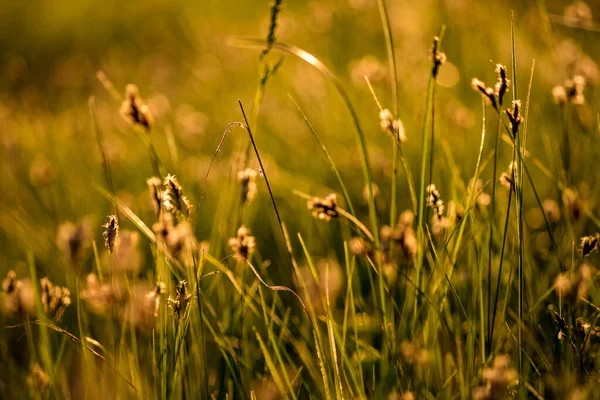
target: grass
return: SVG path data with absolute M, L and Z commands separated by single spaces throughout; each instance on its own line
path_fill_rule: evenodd
M 0 116 L 5 129 L 0 141 L 0 281 L 0 398 L 411 399 L 596 398 L 600 349 L 600 293 L 598 289 L 598 136 L 599 128 L 597 4 L 581 5 L 542 0 L 509 8 L 504 2 L 403 4 L 382 0 L 367 2 L 240 2 L 210 0 L 200 6 L 177 1 L 159 6 L 151 3 L 113 15 L 93 2 L 65 13 L 40 10 L 38 30 L 30 30 L 32 14 L 11 4 L 13 25 L 23 27 L 31 52 L 23 53 L 6 37 Z M 105 229 L 106 215 L 115 215 L 120 229 Z M 502 71 L 510 78 L 508 92 L 500 94 Z M 93 15 L 101 25 L 79 23 L 85 15 Z

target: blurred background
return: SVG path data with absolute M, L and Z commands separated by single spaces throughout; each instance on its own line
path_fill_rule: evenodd
M 38 0 L 33 3 L 5 1 L 0 10 L 0 56 L 1 184 L 0 270 L 11 268 L 30 244 L 28 228 L 52 237 L 60 221 L 76 220 L 93 213 L 100 221 L 111 205 L 89 186 L 91 182 L 104 184 L 99 154 L 87 100 L 94 97 L 118 196 L 141 215 L 152 215 L 144 180 L 152 174 L 145 149 L 118 113 L 119 104 L 95 77 L 102 70 L 120 94 L 128 82 L 138 85 L 157 122 L 152 135 L 160 157 L 188 188 L 188 192 L 196 194 L 227 123 L 241 120 L 238 98 L 250 109 L 262 70 L 256 49 L 233 48 L 227 44 L 230 36 L 266 38 L 269 24 L 269 1 L 147 1 L 142 3 L 84 0 L 58 6 L 55 2 Z M 400 115 L 406 129 L 405 152 L 417 177 L 430 45 L 441 25 L 447 25 L 442 47 L 449 59 L 440 72 L 436 116 L 438 138 L 448 144 L 465 180 L 474 168 L 481 127 L 481 98 L 469 86 L 473 76 L 493 84 L 495 63 L 510 64 L 510 32 L 511 10 L 515 12 L 517 58 L 521 98 L 526 91 L 533 59 L 536 63 L 531 98 L 529 148 L 544 162 L 553 158 L 541 141 L 541 132 L 558 132 L 559 114 L 551 96 L 551 88 L 578 73 L 587 79 L 586 104 L 577 108 L 575 151 L 580 153 L 573 165 L 590 176 L 589 187 L 595 182 L 597 165 L 591 158 L 597 103 L 599 24 L 592 19 L 600 13 L 598 2 L 531 1 L 448 1 L 388 2 L 397 58 L 400 96 Z M 284 213 L 295 232 L 311 216 L 296 218 L 305 201 L 290 195 L 294 187 L 318 196 L 337 189 L 334 176 L 287 94 L 292 94 L 319 132 L 345 177 L 361 176 L 349 115 L 334 89 L 314 68 L 293 57 L 285 55 L 281 69 L 268 81 L 256 135 Z M 367 138 L 382 210 L 387 209 L 391 160 L 388 138 L 380 131 L 377 107 L 362 77 L 369 76 L 384 107 L 391 108 L 390 76 L 376 2 L 367 0 L 285 1 L 277 30 L 277 40 L 303 48 L 325 63 L 336 73 L 351 96 Z M 210 178 L 198 228 L 199 235 L 207 239 L 216 228 L 210 224 L 221 195 L 229 195 L 216 183 L 235 178 L 233 153 L 245 147 L 246 136 L 238 131 L 228 137 Z M 442 147 L 437 147 L 439 165 L 433 175 L 443 193 L 451 176 Z M 252 211 L 272 220 L 267 197 L 262 195 Z M 352 196 L 362 200 L 363 180 L 347 179 Z M 400 176 L 400 210 L 409 206 L 405 177 Z M 269 223 L 255 227 L 265 239 L 271 236 Z M 272 52 L 269 62 L 274 63 L 281 55 Z M 507 165 L 511 154 L 504 153 Z

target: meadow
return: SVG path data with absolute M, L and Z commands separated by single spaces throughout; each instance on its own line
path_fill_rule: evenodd
M 34 4 L 4 1 L 0 14 L 0 222 L 0 399 L 510 399 L 600 399 L 600 262 L 597 249 L 600 244 L 600 143 L 600 2 L 590 1 L 352 0 L 227 0 L 122 2 L 85 0 L 61 3 L 39 0 Z

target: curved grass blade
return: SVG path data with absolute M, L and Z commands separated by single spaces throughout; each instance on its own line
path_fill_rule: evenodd
M 348 192 L 341 176 L 335 164 L 326 147 L 322 141 L 319 134 L 316 131 L 298 104 L 292 96 L 288 95 L 295 105 L 298 111 L 301 115 L 310 131 L 315 138 L 319 144 L 332 170 L 336 176 L 346 203 L 348 206 L 349 210 L 352 215 L 356 216 L 356 214 L 353 206 Z
M 334 86 L 350 114 L 353 123 L 355 127 L 356 140 L 360 150 L 360 157 L 365 183 L 367 187 L 368 195 L 369 212 L 376 248 L 380 248 L 378 224 L 374 199 L 372 181 L 372 175 L 367 152 L 365 137 L 359 122 L 358 117 L 347 93 L 341 82 L 333 72 L 323 63 L 311 54 L 302 49 L 288 44 L 280 43 L 274 43 L 271 49 L 294 55 L 318 69 Z M 239 38 L 233 38 L 229 40 L 229 44 L 234 47 L 259 48 L 265 44 L 265 41 L 261 39 Z

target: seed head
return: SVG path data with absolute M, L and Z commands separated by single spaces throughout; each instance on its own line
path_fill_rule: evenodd
M 472 78 L 471 85 L 473 89 L 480 92 L 486 100 L 486 101 L 496 109 L 498 109 L 497 103 L 494 94 L 494 89 L 490 87 L 486 87 L 485 83 L 480 80 L 476 78 Z
M 33 290 L 30 280 L 17 280 L 15 272 L 11 270 L 8 273 L 6 278 L 2 282 L 2 290 L 5 294 L 3 307 L 7 314 L 15 316 L 20 315 L 33 314 L 35 310 L 35 304 Z
M 160 295 L 166 293 L 166 285 L 162 282 L 158 282 L 153 290 L 152 290 L 146 294 L 146 299 L 149 304 L 153 304 L 154 312 L 153 316 L 157 318 L 158 314 L 160 305 Z
M 50 383 L 50 380 L 48 376 L 43 370 L 37 362 L 33 366 L 26 380 L 27 384 L 39 395 L 47 388 Z
M 87 275 L 85 288 L 80 293 L 80 298 L 84 300 L 90 310 L 97 314 L 102 315 L 107 313 L 120 297 L 117 291 L 108 283 L 100 283 L 96 274 L 91 273 Z
M 413 227 L 414 221 L 414 213 L 410 210 L 405 210 L 400 215 L 395 229 L 392 235 L 392 239 L 400 246 L 405 257 L 410 260 L 415 260 L 417 253 L 417 237 Z
M 586 84 L 586 80 L 582 75 L 577 75 L 572 78 L 565 81 L 563 85 L 557 85 L 552 90 L 552 94 L 554 102 L 562 106 L 568 103 L 576 105 L 581 105 L 585 103 L 584 91 Z
M 243 225 L 237 230 L 237 236 L 229 239 L 229 245 L 235 253 L 235 257 L 240 260 L 244 261 L 249 258 L 254 251 L 256 244 L 255 237 L 250 235 L 250 229 Z
M 126 87 L 125 99 L 122 103 L 120 111 L 122 116 L 131 124 L 135 126 L 140 126 L 149 131 L 151 128 L 154 122 L 152 115 L 148 106 L 143 101 L 139 94 L 139 90 L 137 86 L 133 84 L 128 84 Z
M 184 255 L 191 255 L 191 251 L 194 247 L 195 241 L 189 222 L 185 221 L 179 222 L 176 226 L 174 216 L 170 213 L 163 213 L 158 221 L 152 227 L 157 236 L 166 247 L 166 248 L 173 257 L 178 257 Z
M 570 220 L 575 221 L 579 220 L 582 214 L 583 201 L 577 193 L 573 189 L 569 188 L 564 188 L 562 195 L 562 199 L 564 206 L 565 204 L 566 212 Z
M 315 197 L 307 202 L 307 208 L 312 211 L 313 217 L 327 221 L 338 216 L 337 205 L 337 194 L 332 193 L 323 198 Z
M 548 218 L 550 221 L 555 223 L 559 221 L 561 217 L 561 212 L 559 207 L 556 201 L 552 199 L 545 199 L 542 204 L 544 213 Z
M 429 184 L 426 189 L 428 194 L 427 201 L 427 206 L 431 207 L 434 211 L 438 218 L 441 219 L 443 215 L 444 209 L 444 205 L 440 195 L 434 184 Z
M 518 381 L 518 372 L 510 366 L 510 357 L 507 355 L 497 355 L 494 359 L 493 364 L 491 368 L 484 368 L 482 372 L 482 377 L 486 383 L 486 387 L 485 387 L 490 399 L 499 399 L 506 398 L 508 394 L 508 390 L 510 386 L 516 384 Z
M 521 113 L 521 100 L 514 100 L 512 103 L 512 109 L 505 110 L 511 124 L 512 132 L 514 137 L 516 137 L 520 125 L 523 120 Z
M 565 88 L 569 99 L 571 103 L 577 105 L 581 105 L 585 103 L 585 98 L 583 92 L 585 88 L 586 82 L 585 78 L 580 75 L 575 75 L 572 79 L 565 81 Z
M 439 45 L 440 39 L 437 35 L 433 39 L 433 43 L 431 53 L 431 57 L 433 62 L 432 73 L 432 77 L 437 77 L 440 67 L 446 62 L 447 58 L 444 52 L 439 51 Z
M 241 185 L 241 192 L 242 204 L 250 201 L 256 196 L 257 190 L 256 177 L 258 173 L 255 169 L 248 168 L 238 172 L 237 177 Z
M 71 303 L 70 292 L 67 288 L 53 285 L 46 276 L 40 280 L 41 290 L 41 300 L 44 312 L 48 317 L 53 319 L 57 322 L 59 322 L 66 309 Z
M 392 113 L 387 109 L 381 110 L 379 115 L 380 121 L 380 125 L 383 131 L 387 133 L 393 137 L 398 143 L 403 143 L 406 139 L 404 127 L 402 121 L 399 119 L 394 119 Z
M 510 83 L 510 80 L 507 79 L 507 74 L 505 66 L 501 64 L 496 64 L 496 70 L 495 70 L 498 75 L 498 79 L 495 85 L 495 94 L 497 95 L 500 106 L 502 105 L 504 96 L 508 91 Z
M 168 174 L 164 181 L 165 190 L 163 196 L 163 205 L 167 211 L 175 213 L 186 213 L 188 216 L 192 206 L 187 197 L 183 195 L 182 188 L 175 175 Z
M 179 282 L 179 283 L 176 289 L 176 294 L 175 299 L 169 296 L 168 300 L 168 304 L 178 321 L 182 321 L 185 316 L 186 311 L 189 305 L 192 295 L 187 293 L 187 281 L 183 280 Z
M 355 255 L 363 255 L 368 253 L 371 249 L 371 247 L 369 243 L 363 239 L 359 237 L 354 237 L 350 239 L 349 244 L 350 251 Z
M 552 89 L 552 93 L 553 99 L 555 103 L 561 105 L 561 106 L 566 104 L 568 99 L 567 98 L 567 94 L 564 86 L 562 85 L 557 85 Z
M 589 255 L 592 251 L 597 250 L 600 238 L 600 234 L 595 234 L 597 235 L 581 237 L 581 241 L 580 246 L 583 259 L 584 258 Z
M 87 217 L 77 223 L 65 222 L 60 225 L 57 230 L 56 241 L 58 247 L 66 260 L 73 266 L 79 266 L 85 255 L 86 251 L 89 247 L 91 242 L 91 224 L 89 219 Z
M 105 246 L 107 247 L 109 254 L 112 254 L 115 248 L 116 239 L 119 232 L 119 228 L 118 219 L 116 215 L 108 215 L 108 222 L 102 226 L 106 230 L 102 233 L 105 240 Z
M 16 273 L 12 270 L 8 272 L 7 277 L 3 280 L 2 285 L 2 290 L 8 295 L 10 295 L 17 291 L 20 287 L 22 283 L 22 282 L 17 280 L 16 277 Z
M 148 187 L 151 200 L 157 216 L 159 215 L 163 199 L 162 180 L 158 177 L 155 176 L 150 178 L 146 182 Z

